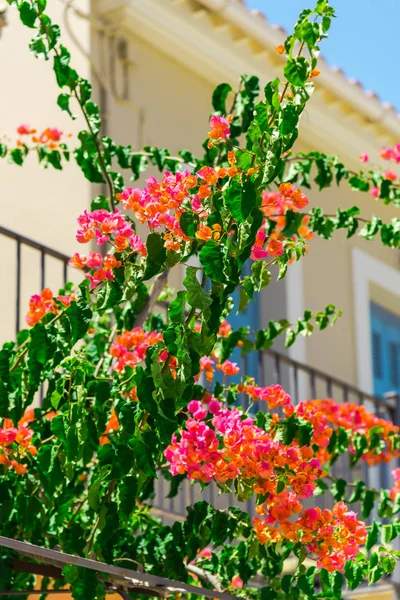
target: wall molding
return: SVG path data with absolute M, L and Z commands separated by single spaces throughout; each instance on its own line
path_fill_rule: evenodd
M 352 253 L 353 279 L 353 305 L 355 326 L 357 377 L 358 387 L 366 393 L 373 394 L 372 353 L 371 341 L 370 294 L 369 283 L 373 283 L 394 295 L 400 297 L 400 272 L 380 260 L 357 248 L 353 248 Z

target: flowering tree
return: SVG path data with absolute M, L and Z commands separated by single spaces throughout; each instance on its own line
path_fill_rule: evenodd
M 292 34 L 276 51 L 286 56 L 283 77 L 267 84 L 261 95 L 257 78 L 244 76 L 236 93 L 227 83 L 219 85 L 212 96 L 213 114 L 201 158 L 183 150 L 173 157 L 164 149 L 149 146 L 139 152 L 101 135 L 99 108 L 91 99 L 91 85 L 70 66 L 70 53 L 60 42 L 60 30 L 45 13 L 46 0 L 8 0 L 18 10 L 23 23 L 37 32 L 29 47 L 37 57 L 52 58 L 62 111 L 82 110 L 87 126 L 78 136 L 79 144 L 71 149 L 61 131 L 53 127 L 39 133 L 26 124 L 19 127 L 16 147 L 0 146 L 0 155 L 21 166 L 29 153 L 35 153 L 42 166 L 62 169 L 72 154 L 87 180 L 108 185 L 108 197 L 98 195 L 78 219 L 77 242 L 92 245 L 92 250 L 72 256 L 71 265 L 85 272 L 80 286 L 67 285 L 56 296 L 48 288 L 30 299 L 26 328 L 0 351 L 0 515 L 1 535 L 120 565 L 134 563 L 149 572 L 219 590 L 232 589 L 239 598 L 340 598 L 345 585 L 354 590 L 366 577 L 371 584 L 393 571 L 398 554 L 389 544 L 400 533 L 400 486 L 379 493 L 361 481 L 348 485 L 330 475 L 330 466 L 344 453 L 354 467 L 360 460 L 374 466 L 399 456 L 399 428 L 353 404 L 337 404 L 332 400 L 309 400 L 295 406 L 280 385 L 260 386 L 229 360 L 238 345 L 245 354 L 270 347 L 277 336 L 285 333 L 288 347 L 301 335 L 333 325 L 339 312 L 331 305 L 319 313 L 305 312 L 296 323 L 270 321 L 269 329 L 251 332 L 245 326 L 234 332 L 229 324 L 233 292 L 240 290 L 240 312 L 271 282 L 270 265 L 277 264 L 281 280 L 292 262 L 301 259 L 313 234 L 329 239 L 339 229 L 371 239 L 379 234 L 384 245 L 400 247 L 399 220 L 361 219 L 357 207 L 327 215 L 319 208 L 308 209 L 308 198 L 298 187 L 342 185 L 370 193 L 385 203 L 400 204 L 400 187 L 392 170 L 351 172 L 336 158 L 317 153 L 292 154 L 301 115 L 313 91 L 317 71 L 318 43 L 327 35 L 334 12 L 327 0 L 318 0 L 315 9 L 302 12 Z M 216 483 L 221 493 L 233 494 L 238 501 L 255 498 L 257 517 L 253 520 L 237 505 L 221 511 L 203 501 L 188 507 L 186 520 L 166 527 L 150 512 L 155 478 L 162 476 L 170 482 L 172 498 L 186 478 L 199 487 Z M 62 572 L 76 600 L 104 598 L 106 587 L 94 572 L 67 566 Z M 175 294 L 163 317 L 154 310 L 171 269 L 186 264 L 185 288 Z M 12 572 L 9 551 L 2 550 L 0 589 L 25 589 L 33 584 L 34 575 Z M 125 173 L 137 179 L 150 163 L 162 172 L 159 178 L 149 177 L 143 188 L 124 187 Z M 335 497 L 333 510 L 304 507 L 305 500 L 322 493 Z M 374 507 L 390 524 L 366 523 Z M 382 158 L 399 162 L 400 147 L 382 151 Z M 236 404 L 245 395 L 253 410 L 244 413 Z M 136 233 L 136 223 L 142 223 L 150 230 L 145 240 Z M 45 392 L 41 408 L 35 407 L 35 396 L 42 385 Z M 287 558 L 297 557 L 297 568 L 288 571 Z M 361 507 L 360 517 L 346 505 L 357 502 Z M 257 403 L 264 402 L 269 410 L 256 413 Z M 213 378 L 217 369 L 224 374 L 223 382 Z M 186 266 L 190 257 L 196 257 L 198 266 Z M 241 273 L 250 260 L 250 275 Z

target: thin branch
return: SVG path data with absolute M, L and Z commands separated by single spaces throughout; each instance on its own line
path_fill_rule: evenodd
M 81 101 L 77 92 L 76 88 L 74 88 L 73 93 L 77 100 L 83 114 L 89 130 L 93 138 L 96 148 L 101 169 L 109 189 L 111 207 L 113 211 L 115 210 L 114 195 L 115 197 L 114 186 L 111 176 L 107 170 L 104 160 L 100 141 L 97 134 L 95 134 L 92 127 L 88 116 L 84 106 Z
M 223 591 L 220 583 L 217 577 L 206 571 L 192 564 L 184 564 L 187 571 L 199 577 L 202 581 L 211 585 L 218 591 L 221 592 Z
M 69 522 L 68 523 L 68 527 L 70 527 L 73 523 L 75 519 L 84 505 L 88 499 L 88 495 L 86 495 L 79 503 L 77 508 L 73 514 Z
M 162 290 L 166 284 L 168 278 L 169 270 L 167 269 L 160 274 L 154 281 L 150 289 L 148 297 L 142 309 L 135 319 L 135 327 L 142 327 L 148 316 L 152 311 L 157 302 L 159 296 Z

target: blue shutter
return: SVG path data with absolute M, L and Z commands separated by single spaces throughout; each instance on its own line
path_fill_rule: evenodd
M 371 303 L 370 309 L 371 315 L 371 327 L 372 361 L 374 384 L 374 393 L 381 397 L 385 392 L 394 391 L 400 393 L 400 317 L 395 314 L 390 312 L 375 304 Z
M 241 327 L 249 327 L 251 331 L 256 331 L 260 326 L 260 292 L 254 295 L 254 301 L 250 301 L 245 310 L 238 314 L 237 313 L 239 305 L 239 291 L 238 289 L 233 293 L 234 307 L 231 313 L 227 319 L 231 325 L 233 330 L 237 330 Z M 242 361 L 241 357 L 240 348 L 236 348 L 230 358 L 233 362 L 237 362 L 241 369 L 240 376 L 235 378 L 229 377 L 229 381 L 238 381 L 241 376 L 248 375 L 257 379 L 257 353 L 253 352 L 247 356 Z M 253 261 L 247 261 L 243 268 L 242 277 L 251 274 L 251 265 Z

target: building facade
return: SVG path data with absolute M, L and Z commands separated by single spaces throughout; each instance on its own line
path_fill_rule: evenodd
M 104 133 L 122 144 L 129 144 L 138 149 L 147 144 L 168 148 L 172 155 L 184 147 L 197 153 L 208 130 L 212 89 L 223 80 L 236 88 L 241 73 L 256 74 L 263 85 L 281 73 L 282 60 L 273 48 L 284 41 L 285 32 L 270 25 L 259 13 L 251 13 L 241 0 L 96 0 L 53 1 L 50 8 L 53 17 L 61 26 L 78 72 L 87 77 L 90 73 L 104 119 Z M 260 362 L 264 379 L 274 377 L 281 368 L 287 370 L 281 376 L 295 386 L 298 398 L 340 394 L 344 400 L 360 394 L 381 396 L 388 391 L 400 392 L 400 253 L 356 237 L 348 241 L 338 233 L 329 243 L 319 238 L 311 239 L 309 252 L 303 260 L 290 267 L 286 279 L 267 288 L 256 305 L 251 305 L 244 317 L 262 328 L 272 319 L 298 320 L 306 309 L 321 310 L 330 302 L 343 310 L 343 316 L 333 328 L 299 341 L 285 354 L 289 361 L 282 366 L 272 355 L 269 364 Z M 379 149 L 400 141 L 400 119 L 393 109 L 382 104 L 378 98 L 322 62 L 321 74 L 316 81 L 316 91 L 303 116 L 297 150 L 318 150 L 339 156 L 349 169 L 358 170 L 360 152 L 368 152 L 372 163 L 379 164 Z M 0 225 L 70 256 L 78 249 L 74 242 L 75 219 L 98 191 L 83 179 L 77 167 L 71 163 L 62 173 L 40 169 L 32 156 L 23 169 L 0 162 L 0 190 L 2 205 Z M 1 101 L 0 132 L 14 139 L 16 127 L 23 121 L 39 128 L 53 125 L 74 133 L 79 130 L 80 121 L 73 122 L 56 107 L 56 90 L 50 65 L 36 62 L 27 50 L 30 34 L 18 21 L 11 7 L 5 14 L 9 24 L 2 29 L 0 47 L 0 78 L 6 85 Z M 37 249 L 23 246 L 20 251 L 20 308 L 7 293 L 0 295 L 0 309 L 5 317 L 0 326 L 1 341 L 14 337 L 17 310 L 21 324 L 30 293 L 37 293 L 42 283 L 56 288 L 62 280 L 61 261 Z M 394 207 L 384 206 L 368 195 L 355 193 L 344 185 L 319 193 L 315 188 L 308 194 L 311 206 L 318 205 L 328 213 L 357 204 L 362 207 L 362 216 L 369 219 L 374 213 L 387 222 L 396 215 Z M 3 280 L 16 281 L 18 242 L 0 234 L 0 246 Z M 176 513 L 176 506 L 161 504 L 160 511 Z M 170 284 L 179 287 L 182 273 L 176 273 Z M 336 380 L 343 381 L 348 387 L 341 387 Z M 276 350 L 283 351 L 279 341 Z

